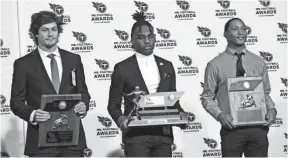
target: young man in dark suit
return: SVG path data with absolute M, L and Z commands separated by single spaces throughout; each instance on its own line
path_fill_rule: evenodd
M 79 132 L 79 142 L 77 146 L 65 147 L 56 147 L 38 148 L 38 143 L 39 123 L 44 122 L 50 119 L 50 115 L 49 112 L 41 110 L 40 107 L 41 95 L 46 94 L 73 94 L 78 93 L 82 94 L 82 99 L 74 108 L 75 113 L 79 113 L 81 118 L 86 116 L 89 106 L 90 96 L 86 85 L 83 67 L 80 56 L 59 48 L 57 45 L 61 31 L 62 33 L 62 17 L 58 17 L 53 12 L 45 11 L 41 11 L 41 12 L 33 14 L 31 18 L 30 32 L 34 35 L 36 43 L 38 47 L 32 52 L 18 59 L 14 63 L 14 70 L 13 74 L 11 98 L 10 104 L 12 112 L 28 123 L 26 143 L 24 155 L 35 157 L 56 157 L 60 156 L 71 157 L 84 157 L 83 151 L 86 147 L 86 140 L 84 130 L 81 121 Z M 72 73 L 75 74 L 76 80 L 71 77 Z
M 158 92 L 163 92 L 176 91 L 176 77 L 173 65 L 171 62 L 164 59 L 153 54 L 154 45 L 156 40 L 153 27 L 150 23 L 146 21 L 143 12 L 139 13 L 138 12 L 133 15 L 133 17 L 136 21 L 132 27 L 131 36 L 131 40 L 135 53 L 134 55 L 121 62 L 116 64 L 112 76 L 109 96 L 108 111 L 111 116 L 116 123 L 122 130 L 122 140 L 124 144 L 125 156 L 130 157 L 172 157 L 171 145 L 173 142 L 173 134 L 171 126 L 142 127 L 140 128 L 128 128 L 128 123 L 130 119 L 128 115 L 133 108 L 133 101 L 126 96 L 124 98 L 125 107 L 123 115 L 121 108 L 121 103 L 123 94 L 128 94 L 134 91 L 136 87 L 147 94 Z M 181 113 L 181 115 L 185 115 L 184 111 L 181 107 L 179 101 L 174 105 Z

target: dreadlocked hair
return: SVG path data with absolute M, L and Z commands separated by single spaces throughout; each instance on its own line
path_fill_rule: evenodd
M 141 11 L 141 12 L 136 11 L 136 13 L 132 14 L 132 18 L 137 21 L 133 24 L 131 31 L 131 39 L 132 39 L 134 32 L 136 28 L 140 27 L 140 31 L 141 29 L 141 27 L 145 25 L 149 27 L 150 32 L 154 33 L 152 32 L 154 32 L 154 28 L 153 27 L 149 22 L 144 19 L 146 19 L 146 15 L 143 14 L 145 13 Z

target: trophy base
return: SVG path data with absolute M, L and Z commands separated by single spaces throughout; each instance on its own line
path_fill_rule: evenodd
M 164 126 L 171 125 L 169 126 L 179 125 L 188 124 L 188 120 L 184 119 L 176 118 L 171 118 L 167 119 L 161 118 L 157 119 L 153 118 L 155 119 L 140 119 L 142 120 L 136 119 L 131 121 L 128 125 L 128 127 L 137 127 L 154 126 Z

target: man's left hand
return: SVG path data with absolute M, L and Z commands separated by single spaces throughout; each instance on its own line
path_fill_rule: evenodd
M 80 102 L 76 105 L 75 106 L 74 111 L 75 113 L 79 113 L 80 117 L 80 118 L 84 118 L 86 115 L 87 110 L 86 112 L 86 106 L 84 102 Z
M 272 108 L 273 109 L 269 109 L 267 112 L 266 116 L 265 117 L 266 122 L 267 120 L 267 124 L 264 125 L 269 126 L 270 126 L 275 122 L 276 118 L 276 113 L 277 115 L 276 109 Z

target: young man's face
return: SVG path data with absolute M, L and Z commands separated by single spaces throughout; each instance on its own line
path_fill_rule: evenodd
M 56 45 L 58 42 L 59 35 L 57 25 L 54 21 L 53 23 L 51 23 L 45 24 L 40 27 L 38 31 L 38 35 L 37 33 L 36 36 L 38 39 L 38 45 L 49 49 Z
M 142 25 L 144 26 L 138 27 L 134 30 L 134 35 L 131 41 L 135 49 L 135 51 L 147 56 L 152 54 L 153 52 L 154 46 L 156 41 L 154 33 L 150 31 L 149 27 L 146 25 Z
M 244 23 L 240 20 L 236 19 L 232 21 L 231 21 L 229 25 L 228 29 L 224 34 L 225 38 L 227 39 L 228 45 L 229 46 L 235 48 L 240 47 L 244 45 L 247 37 L 246 27 Z

